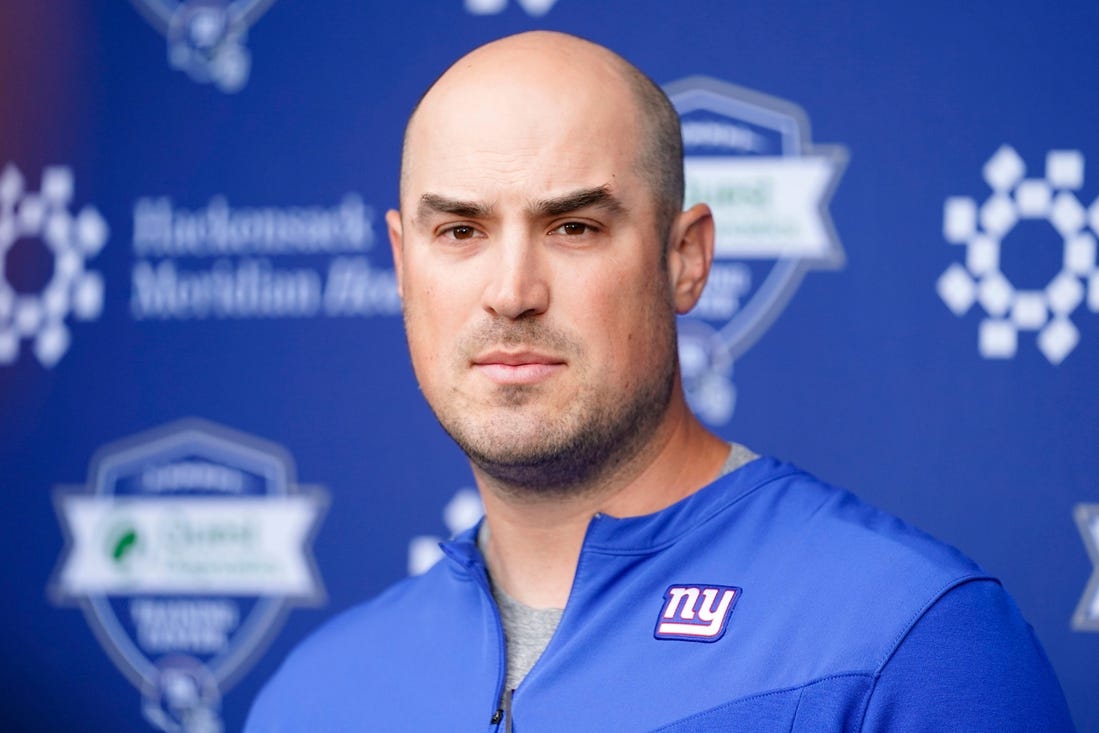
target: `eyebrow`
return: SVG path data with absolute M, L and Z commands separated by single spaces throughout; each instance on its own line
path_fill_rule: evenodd
M 437 213 L 449 214 L 465 218 L 486 218 L 492 213 L 492 206 L 484 203 L 454 199 L 431 193 L 426 193 L 421 196 L 417 211 L 417 218 L 422 219 Z
M 535 216 L 548 217 L 560 216 L 591 207 L 601 208 L 611 213 L 622 213 L 625 209 L 622 203 L 611 191 L 609 185 L 575 190 L 556 197 L 535 201 L 528 207 L 528 211 Z M 492 215 L 493 209 L 492 205 L 480 202 L 456 199 L 433 193 L 426 193 L 421 196 L 417 210 L 417 219 L 423 219 L 435 214 L 448 214 L 465 218 L 486 218 Z
M 605 185 L 597 187 L 577 190 L 561 196 L 534 202 L 530 209 L 531 213 L 538 215 L 549 217 L 559 216 L 583 209 L 594 207 L 601 208 L 611 213 L 621 213 L 626 209 L 620 200 L 611 193 L 609 185 Z

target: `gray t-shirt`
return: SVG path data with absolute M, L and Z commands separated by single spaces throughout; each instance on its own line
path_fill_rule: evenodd
M 556 630 L 564 609 L 548 608 L 535 608 L 524 604 L 512 598 L 490 577 L 492 592 L 500 612 L 506 643 L 507 665 L 506 690 L 515 689 L 539 658 Z M 733 443 L 730 447 L 730 452 L 717 477 L 723 476 L 756 458 L 756 454 L 744 446 Z M 483 522 L 476 541 L 483 555 L 487 547 L 488 531 L 487 523 Z

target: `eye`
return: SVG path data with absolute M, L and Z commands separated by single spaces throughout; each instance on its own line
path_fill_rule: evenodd
M 593 226 L 583 222 L 565 222 L 554 229 L 553 232 L 572 237 L 595 233 L 598 230 Z
M 443 237 L 460 241 L 471 239 L 477 235 L 476 229 L 468 225 L 456 225 L 444 229 L 441 233 Z

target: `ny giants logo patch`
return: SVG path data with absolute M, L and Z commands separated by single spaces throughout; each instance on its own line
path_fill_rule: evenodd
M 742 589 L 737 587 L 706 585 L 672 585 L 665 591 L 664 598 L 665 602 L 654 632 L 655 638 L 709 642 L 718 641 L 724 634 L 733 608 L 742 593 Z

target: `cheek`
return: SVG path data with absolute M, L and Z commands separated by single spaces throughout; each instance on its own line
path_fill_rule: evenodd
M 425 287 L 422 282 L 405 282 L 403 311 L 406 336 L 415 369 L 422 379 L 436 359 L 441 347 L 438 336 L 443 330 L 438 318 L 447 311 L 434 303 L 433 291 L 431 287 Z
M 454 316 L 458 311 L 453 289 L 453 278 L 449 289 L 447 285 L 447 280 L 431 270 L 412 267 L 404 283 L 404 308 L 406 321 L 420 333 L 434 335 L 446 332 L 448 327 L 446 320 Z
M 406 332 L 414 367 L 422 385 L 457 358 L 457 342 L 465 332 L 472 311 L 468 287 L 462 288 L 463 277 L 443 268 L 422 268 L 413 266 L 407 271 L 403 305 Z
M 587 304 L 583 311 L 575 314 L 575 321 L 582 330 L 596 369 L 615 375 L 617 379 L 632 382 L 636 373 L 651 368 L 665 358 L 667 335 L 664 323 L 668 318 L 667 292 L 662 280 L 653 280 L 652 271 L 643 277 L 638 273 L 624 272 L 620 269 L 599 283 L 578 282 L 579 292 L 572 295 L 578 303 Z

